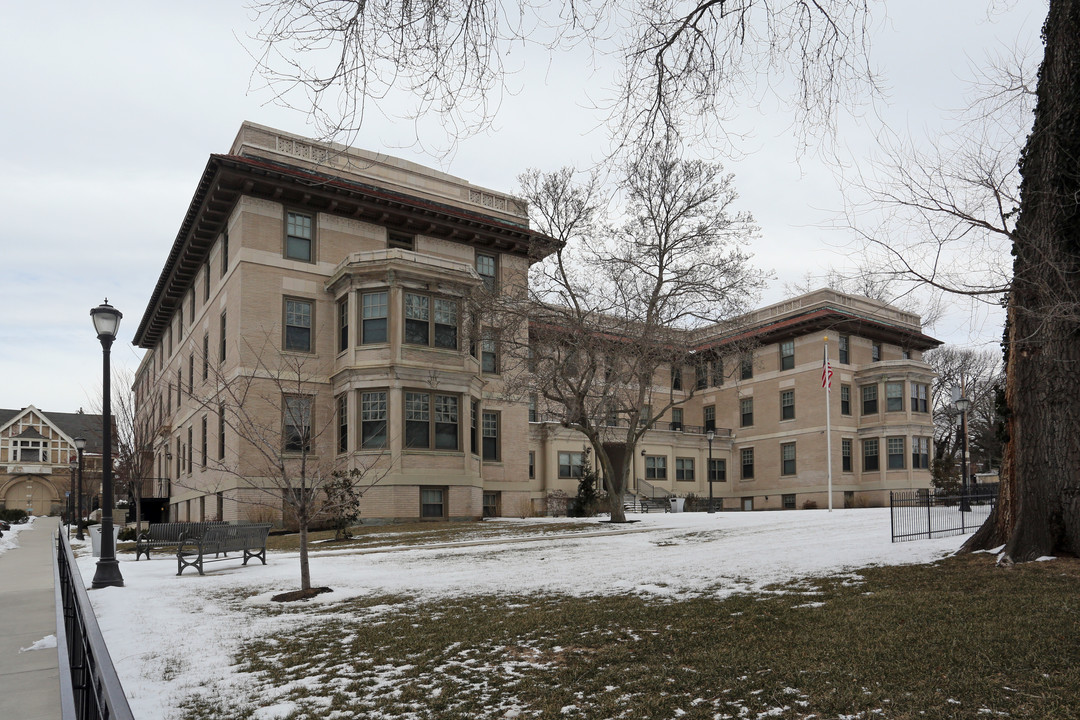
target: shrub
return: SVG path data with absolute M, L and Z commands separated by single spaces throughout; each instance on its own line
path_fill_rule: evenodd
M 0 510 L 0 520 L 4 520 L 11 523 L 18 524 L 25 523 L 28 519 L 28 515 L 25 510 L 13 508 L 11 509 L 4 509 Z
M 117 538 L 120 541 L 135 541 L 137 538 L 137 533 L 134 527 L 124 528 L 119 531 Z

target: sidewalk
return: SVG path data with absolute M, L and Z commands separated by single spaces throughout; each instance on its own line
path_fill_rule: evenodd
M 59 664 L 55 642 L 49 647 L 21 652 L 47 637 L 56 635 L 56 622 L 52 556 L 55 551 L 53 536 L 58 527 L 58 518 L 37 518 L 31 528 L 20 531 L 18 535 L 19 546 L 0 555 L 0 717 L 22 720 L 55 720 L 61 716 L 59 693 Z

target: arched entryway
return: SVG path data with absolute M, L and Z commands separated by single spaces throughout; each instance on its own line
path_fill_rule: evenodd
M 9 482 L 5 489 L 3 497 L 6 508 L 25 510 L 28 514 L 42 516 L 51 514 L 59 511 L 60 500 L 51 485 L 40 478 L 32 476 L 21 476 Z

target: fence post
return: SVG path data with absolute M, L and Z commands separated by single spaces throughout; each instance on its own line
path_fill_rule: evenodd
M 932 488 L 927 490 L 926 496 L 927 498 L 927 513 L 928 525 L 927 538 L 932 540 L 932 529 L 933 525 L 932 520 L 932 508 L 931 510 L 933 490 Z

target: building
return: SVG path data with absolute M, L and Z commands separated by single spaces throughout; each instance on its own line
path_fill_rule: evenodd
M 550 252 L 553 241 L 529 229 L 526 207 L 515 199 L 420 165 L 375 153 L 311 140 L 245 122 L 227 154 L 211 155 L 136 333 L 134 342 L 147 351 L 134 380 L 138 424 L 152 454 L 153 494 L 168 499 L 172 520 L 265 518 L 264 489 L 275 489 L 274 464 L 322 473 L 363 467 L 381 478 L 363 497 L 363 518 L 391 520 L 471 518 L 544 512 L 554 490 L 574 494 L 583 456 L 580 437 L 540 417 L 502 354 L 528 343 L 526 327 L 511 339 L 484 325 L 473 301 L 489 294 L 525 296 L 529 266 Z M 880 502 L 889 488 L 930 486 L 920 449 L 932 433 L 928 394 L 931 374 L 920 353 L 938 342 L 922 334 L 917 317 L 875 302 L 822 290 L 745 317 L 734 335 L 706 329 L 686 334 L 688 353 L 714 358 L 725 369 L 702 387 L 696 380 L 678 411 L 656 421 L 631 475 L 638 491 L 707 494 L 708 443 L 704 429 L 713 426 L 714 491 L 735 508 L 785 507 L 824 499 L 823 404 L 812 391 L 820 388 L 821 336 L 833 333 L 847 344 L 835 362 L 833 402 L 834 488 L 850 502 Z M 748 376 L 723 353 L 749 335 L 757 345 Z M 223 386 L 243 386 L 243 400 L 222 397 Z M 232 414 L 238 406 L 252 423 L 240 432 Z M 903 442 L 903 465 L 895 458 Z M 896 384 L 904 388 L 897 407 Z
M 76 437 L 85 439 L 83 478 L 84 509 L 90 509 L 100 495 L 102 439 L 102 415 L 45 412 L 31 406 L 17 410 L 0 409 L 0 501 L 4 508 L 24 510 L 31 515 L 57 515 L 68 512 L 76 492 L 75 471 L 77 460 Z
M 924 351 L 941 343 L 922 333 L 919 316 L 870 299 L 822 289 L 767 307 L 735 320 L 734 329 L 705 328 L 686 334 L 687 364 L 676 373 L 664 368 L 655 380 L 659 392 L 682 401 L 654 421 L 630 472 L 631 489 L 642 496 L 709 496 L 709 476 L 713 477 L 712 492 L 726 509 L 788 509 L 829 505 L 826 428 L 826 393 L 822 384 L 825 337 L 830 347 L 831 389 L 829 393 L 833 502 L 836 507 L 887 504 L 889 490 L 929 487 L 933 426 L 931 389 L 935 371 L 921 359 Z M 530 465 L 543 488 L 574 494 L 584 453 L 580 437 L 539 414 L 530 426 Z M 712 430 L 711 465 L 707 433 Z M 624 433 L 614 430 L 612 441 Z

